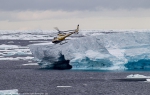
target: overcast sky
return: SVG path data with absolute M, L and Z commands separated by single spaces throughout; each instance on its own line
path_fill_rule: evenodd
M 150 29 L 150 0 L 0 0 L 0 30 L 35 30 L 33 29 L 51 30 L 56 26 L 62 29 L 70 29 L 75 28 L 77 24 L 80 24 L 80 28 L 83 29 Z

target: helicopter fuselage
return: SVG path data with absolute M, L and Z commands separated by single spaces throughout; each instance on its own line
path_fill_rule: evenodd
M 75 33 L 78 33 L 79 29 L 79 25 L 78 24 L 77 29 L 73 30 L 69 30 L 69 31 L 73 31 L 74 32 L 64 33 L 62 32 L 63 33 L 59 33 L 57 37 L 54 37 L 53 41 L 52 39 L 52 43 L 59 43 L 64 40 L 65 40 L 65 38 Z M 57 30 L 59 30 L 58 28 Z M 60 32 L 62 31 L 58 31 Z

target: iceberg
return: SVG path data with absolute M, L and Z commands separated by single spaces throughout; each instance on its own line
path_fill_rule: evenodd
M 62 44 L 44 43 L 28 45 L 34 57 L 39 61 L 39 65 L 43 68 L 62 69 L 82 69 L 87 70 L 85 69 L 102 70 L 116 70 L 137 69 L 150 69 L 150 32 L 148 31 L 141 32 L 135 31 L 137 32 L 117 32 L 101 33 L 94 35 L 90 35 L 82 37 L 76 38 L 78 39 L 71 39 L 66 41 L 68 42 L 61 45 Z

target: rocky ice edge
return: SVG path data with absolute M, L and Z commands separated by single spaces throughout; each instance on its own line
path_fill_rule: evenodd
M 57 63 L 54 63 L 60 61 L 65 60 L 69 60 L 70 62 L 69 64 L 73 66 L 73 69 L 103 69 L 107 70 L 126 69 L 150 69 L 150 32 L 124 32 L 120 33 L 116 32 L 117 33 L 105 33 L 102 35 L 96 35 L 88 36 L 76 39 L 76 40 L 73 39 L 62 45 L 58 44 L 47 43 L 47 44 L 34 44 L 29 46 L 32 53 L 33 53 L 34 57 L 41 61 L 40 64 L 43 67 L 52 67 L 49 65 L 53 65 Z M 64 59 L 63 59 L 59 57 L 64 56 Z

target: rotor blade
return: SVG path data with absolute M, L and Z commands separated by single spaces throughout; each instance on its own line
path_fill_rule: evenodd
M 76 30 L 73 30 L 61 31 L 56 27 L 53 28 L 55 29 L 60 33 L 67 32 L 74 31 Z
M 56 27 L 53 28 L 56 29 L 58 31 L 60 30 Z
M 67 32 L 74 31 L 76 30 L 69 30 L 65 31 L 61 31 L 63 32 Z

